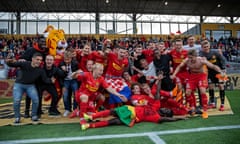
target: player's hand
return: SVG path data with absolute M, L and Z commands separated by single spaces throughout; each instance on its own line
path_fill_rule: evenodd
M 55 83 L 56 79 L 57 78 L 53 77 L 51 79 L 52 83 Z
M 23 59 L 19 59 L 18 61 L 21 62 L 25 62 L 27 60 Z
M 171 80 L 172 79 L 175 79 L 177 77 L 174 75 L 170 75 Z
M 124 95 L 120 94 L 119 97 L 123 102 L 127 102 L 128 100 Z

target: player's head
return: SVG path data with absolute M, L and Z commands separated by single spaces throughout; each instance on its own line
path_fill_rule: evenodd
M 177 51 L 181 50 L 183 46 L 183 42 L 182 39 L 176 39 L 175 42 L 175 47 Z
M 204 52 L 208 52 L 210 49 L 210 42 L 209 44 L 208 40 L 203 40 L 201 43 L 202 49 Z
M 165 108 L 160 108 L 158 112 L 159 112 L 160 116 L 165 117 L 173 117 L 173 111 L 171 109 Z
M 44 53 L 47 52 L 48 52 L 48 48 L 46 46 L 46 42 L 45 38 L 41 36 L 42 37 L 38 37 L 35 42 L 34 44 L 34 48 L 39 52 L 43 53 L 44 51 Z
M 195 42 L 195 37 L 193 35 L 189 35 L 187 38 L 187 41 L 190 46 L 193 46 Z
M 103 74 L 104 67 L 103 64 L 97 63 L 96 63 L 92 66 L 93 74 L 94 76 L 99 77 Z

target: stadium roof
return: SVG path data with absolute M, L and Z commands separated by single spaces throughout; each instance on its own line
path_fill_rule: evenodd
M 116 13 L 125 13 L 148 14 L 159 14 L 182 15 L 186 15 L 209 16 L 221 16 L 240 17 L 240 0 L 0 0 L 0 12 L 85 12 Z

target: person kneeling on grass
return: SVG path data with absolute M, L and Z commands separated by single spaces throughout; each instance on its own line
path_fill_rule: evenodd
M 82 124 L 81 127 L 82 130 L 87 130 L 85 129 L 92 128 L 103 127 L 111 125 L 120 125 L 124 124 L 130 127 L 132 127 L 136 121 L 136 123 L 143 122 L 153 122 L 155 123 L 168 122 L 187 119 L 184 117 L 173 118 L 173 111 L 169 109 L 165 108 L 160 108 L 162 109 L 157 110 L 152 107 L 147 105 L 145 106 L 139 106 L 133 107 L 135 106 L 123 105 L 125 106 L 118 107 L 114 109 L 110 110 L 106 110 L 95 113 L 91 115 L 84 114 L 84 119 L 87 120 L 93 120 L 97 118 L 103 117 L 114 116 L 114 118 L 109 120 Z

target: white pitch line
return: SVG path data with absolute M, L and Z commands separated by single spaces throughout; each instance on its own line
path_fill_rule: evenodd
M 139 137 L 148 136 L 155 144 L 165 144 L 165 143 L 162 139 L 158 138 L 157 140 L 156 136 L 159 135 L 165 135 L 172 134 L 187 133 L 194 132 L 211 131 L 217 130 L 232 129 L 240 129 L 240 125 L 229 125 L 231 126 L 226 126 L 208 127 L 199 128 L 185 129 L 174 130 L 158 131 L 153 132 L 135 133 L 123 134 L 105 135 L 88 136 L 74 137 L 68 137 L 50 138 L 32 139 L 18 140 L 0 141 L 0 144 L 13 144 L 18 143 L 18 144 L 22 143 L 26 144 L 27 143 L 40 143 L 55 142 L 74 141 L 81 141 L 90 140 L 103 139 L 122 138 L 135 137 Z
M 157 135 L 152 133 L 148 135 L 151 140 L 156 144 L 166 144 L 164 140 L 163 140 Z

